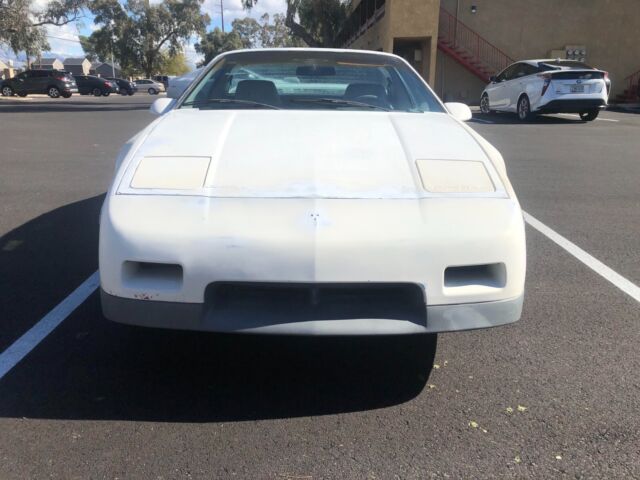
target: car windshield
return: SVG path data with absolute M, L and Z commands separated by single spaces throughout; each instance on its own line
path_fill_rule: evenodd
M 298 50 L 240 52 L 226 55 L 213 65 L 201 79 L 189 92 L 178 108 L 219 109 L 296 109 L 422 112 L 444 112 L 442 105 L 415 72 L 399 59 L 386 55 L 370 54 L 355 52 L 341 52 Z

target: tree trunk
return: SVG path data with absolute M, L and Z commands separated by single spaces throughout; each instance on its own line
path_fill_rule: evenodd
M 292 34 L 305 42 L 310 47 L 323 47 L 322 43 L 315 38 L 301 25 L 295 22 L 295 17 L 299 3 L 299 0 L 287 0 L 287 12 L 285 21 L 285 25 L 290 29 Z

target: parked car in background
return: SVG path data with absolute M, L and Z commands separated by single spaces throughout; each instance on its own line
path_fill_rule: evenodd
M 3 96 L 11 96 L 16 94 L 22 97 L 32 94 L 46 94 L 53 98 L 69 98 L 74 93 L 78 92 L 76 82 L 72 76 L 66 72 L 58 70 L 28 70 L 19 74 L 12 78 L 4 80 L 0 84 L 0 90 Z
M 118 78 L 106 77 L 106 79 L 117 84 L 120 90 L 119 94 L 126 95 L 134 95 L 135 92 L 137 92 L 137 87 L 135 82 L 124 79 Z
M 155 95 L 166 90 L 164 84 L 150 79 L 139 79 L 135 81 L 135 82 L 138 87 L 138 89 L 142 90 L 146 90 L 150 95 Z
M 583 120 L 592 121 L 597 117 L 600 109 L 607 105 L 611 84 L 606 71 L 596 69 L 582 62 L 562 59 L 541 59 L 537 60 L 525 60 L 512 64 L 495 77 L 491 77 L 491 82 L 484 90 L 481 96 L 480 107 L 483 113 L 498 111 L 515 112 L 520 120 L 524 121 L 539 113 L 578 113 Z
M 96 76 L 88 75 L 75 75 L 74 77 L 76 81 L 79 93 L 82 95 L 87 95 L 91 94 L 95 96 L 109 96 L 112 92 L 116 94 L 119 90 L 116 83 Z
M 176 76 L 158 75 L 152 77 L 153 80 L 162 83 L 165 87 L 165 89 L 168 89 L 169 83 L 171 79 L 176 78 Z
M 114 180 L 102 208 L 99 242 L 99 266 L 103 312 L 109 320 L 145 326 L 227 332 L 321 335 L 379 335 L 429 333 L 491 327 L 517 321 L 521 317 L 526 264 L 524 218 L 500 153 L 474 130 L 461 123 L 472 116 L 467 104 L 441 102 L 420 75 L 402 58 L 388 53 L 330 49 L 266 49 L 228 52 L 217 57 L 180 99 L 157 98 L 150 109 L 161 117 L 129 141 L 118 156 Z
M 167 97 L 172 98 L 179 98 L 186 89 L 194 80 L 199 74 L 203 70 L 200 68 L 179 77 L 169 78 L 169 84 L 167 90 Z

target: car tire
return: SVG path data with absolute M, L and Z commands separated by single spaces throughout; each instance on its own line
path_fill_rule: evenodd
M 494 112 L 490 109 L 489 96 L 485 93 L 484 93 L 481 98 L 480 103 L 480 109 L 481 113 L 485 114 L 489 114 Z
M 103 96 L 108 97 L 109 96 L 111 92 L 106 91 L 102 93 Z
M 156 95 L 158 92 L 153 88 L 149 88 L 148 91 L 149 94 L 152 95 Z
M 47 90 L 47 93 L 50 98 L 59 98 L 61 95 L 60 89 L 58 87 L 54 86 L 50 86 Z
M 62 96 L 63 98 L 67 99 L 71 97 L 73 95 L 70 93 L 63 93 Z
M 97 87 L 92 90 L 92 94 L 97 97 L 102 96 L 102 92 L 99 87 L 98 89 Z
M 517 107 L 517 113 L 518 119 L 522 122 L 530 121 L 533 116 L 531 110 L 529 99 L 526 95 L 522 95 L 518 100 Z
M 592 121 L 596 119 L 598 117 L 599 111 L 598 109 L 594 109 L 588 111 L 580 112 L 579 115 L 582 121 Z
M 128 94 L 129 96 L 133 96 L 134 95 L 134 91 L 130 91 Z
M 7 97 L 13 96 L 14 92 L 12 88 L 8 85 L 6 85 L 2 87 L 2 92 L 1 92 L 3 96 L 9 96 Z
M 27 93 L 22 92 L 18 92 L 17 96 L 18 94 L 18 96 L 23 98 L 27 96 Z

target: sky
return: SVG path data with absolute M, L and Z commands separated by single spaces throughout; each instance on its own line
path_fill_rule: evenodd
M 44 57 L 57 57 L 62 60 L 68 57 L 83 57 L 83 52 L 78 39 L 78 35 L 89 35 L 97 28 L 93 22 L 93 17 L 89 12 L 85 12 L 85 16 L 78 21 L 59 27 L 47 26 L 48 38 L 51 49 L 47 52 L 43 52 Z M 231 23 L 234 19 L 248 16 L 257 19 L 266 13 L 272 15 L 278 13 L 284 13 L 286 9 L 286 0 L 258 0 L 257 4 L 250 13 L 242 9 L 241 0 L 223 0 L 225 30 L 231 30 Z M 204 0 L 203 11 L 209 14 L 211 20 L 208 30 L 221 26 L 220 0 Z M 194 68 L 196 63 L 202 59 L 195 51 L 193 45 L 196 39 L 194 39 L 184 47 L 189 64 Z M 18 65 L 25 55 L 16 56 L 13 52 L 5 48 L 0 47 L 0 60 L 14 59 Z M 43 8 L 49 0 L 34 0 L 35 8 Z M 155 4 L 161 0 L 150 0 Z

